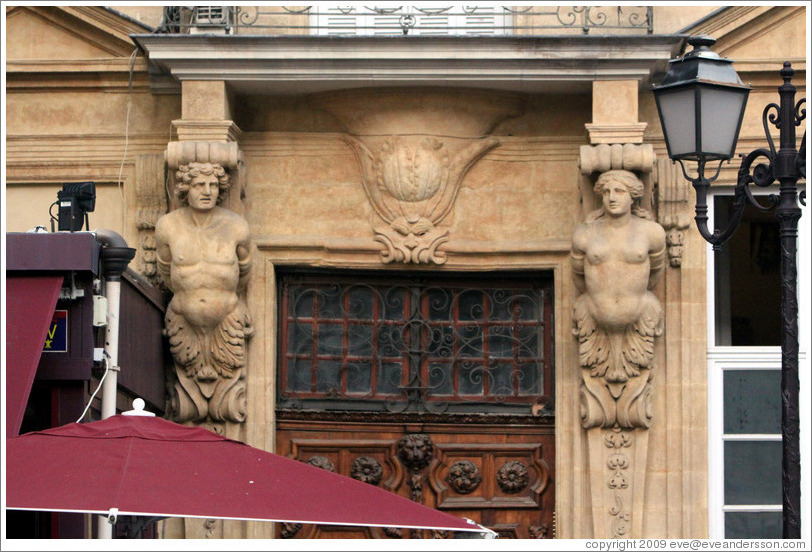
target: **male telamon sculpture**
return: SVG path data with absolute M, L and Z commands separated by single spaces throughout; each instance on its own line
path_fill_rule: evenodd
M 250 318 L 241 295 L 249 279 L 251 264 L 251 242 L 248 222 L 237 214 L 219 206 L 229 188 L 229 176 L 221 165 L 208 163 L 192 163 L 180 166 L 177 172 L 176 196 L 182 207 L 163 216 L 156 222 L 157 264 L 162 278 L 174 295 L 168 306 L 165 321 L 177 378 L 170 406 L 175 421 L 243 422 L 245 418 L 245 398 L 244 377 L 241 372 L 245 364 L 246 340 L 252 333 Z

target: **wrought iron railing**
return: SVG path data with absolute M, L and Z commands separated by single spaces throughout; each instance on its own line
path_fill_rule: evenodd
M 644 6 L 444 6 L 432 3 L 419 6 L 403 6 L 388 8 L 369 6 L 301 6 L 297 7 L 275 6 L 166 6 L 157 33 L 206 33 L 233 34 L 382 36 L 415 35 L 427 36 L 448 35 L 490 36 L 499 35 L 602 34 L 651 34 L 653 30 L 653 8 Z

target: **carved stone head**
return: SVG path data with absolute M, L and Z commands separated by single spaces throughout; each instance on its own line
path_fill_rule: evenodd
M 219 192 L 217 198 L 217 205 L 221 204 L 225 199 L 230 188 L 230 180 L 228 172 L 219 164 L 193 162 L 186 165 L 180 165 L 176 173 L 176 182 L 175 195 L 180 205 L 184 206 L 188 205 L 188 195 L 191 184 L 197 177 L 213 175 L 217 180 L 219 187 Z
M 604 195 L 606 188 L 613 184 L 622 186 L 628 191 L 632 201 L 631 212 L 638 217 L 649 219 L 650 215 L 647 210 L 642 207 L 641 203 L 645 193 L 645 187 L 643 183 L 634 172 L 620 169 L 605 171 L 597 178 L 594 188 L 596 195 L 600 197 Z

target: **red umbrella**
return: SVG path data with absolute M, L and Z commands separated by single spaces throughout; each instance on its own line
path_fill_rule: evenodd
M 7 439 L 6 483 L 7 509 L 166 517 L 192 517 L 342 525 L 396 527 L 492 533 L 474 522 L 432 509 L 377 487 L 223 437 L 204 429 L 184 426 L 156 417 L 117 415 L 101 421 L 81 424 L 76 423 Z

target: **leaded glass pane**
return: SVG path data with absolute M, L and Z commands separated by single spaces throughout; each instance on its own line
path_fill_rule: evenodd
M 330 403 L 330 409 L 381 410 L 397 403 L 400 412 L 459 408 L 465 412 L 485 411 L 485 404 L 525 414 L 542 395 L 552 398 L 552 379 L 546 382 L 545 359 L 552 358 L 551 337 L 545 333 L 552 330 L 551 305 L 545 303 L 550 278 L 526 278 L 522 285 L 513 284 L 519 277 L 479 280 L 443 276 L 435 278 L 385 278 L 322 276 L 294 276 L 282 278 L 281 321 L 280 381 L 279 390 L 281 408 Z
M 377 390 L 381 393 L 396 393 L 403 384 L 403 365 L 397 363 L 381 362 L 379 369 Z
M 347 386 L 348 393 L 356 393 L 367 394 L 371 392 L 371 384 L 372 376 L 371 363 L 368 361 L 357 361 L 345 365 L 344 370 L 346 372 Z

